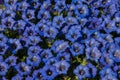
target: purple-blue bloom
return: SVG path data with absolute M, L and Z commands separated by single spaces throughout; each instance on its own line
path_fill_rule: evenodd
M 29 55 L 27 58 L 26 63 L 33 67 L 39 66 L 39 65 L 41 61 L 41 59 L 39 55 L 31 55 L 33 56 Z
M 26 75 L 30 74 L 31 70 L 31 66 L 30 66 L 24 62 L 22 62 L 18 63 L 15 67 L 15 68 L 20 75 Z
M 17 61 L 17 57 L 15 56 L 10 56 L 4 61 L 10 66 L 8 67 L 15 66 Z
M 39 70 L 34 70 L 33 74 L 32 75 L 34 79 L 35 80 L 40 80 L 38 79 L 44 80 L 46 78 L 44 77 L 43 76 L 43 71 L 44 73 L 43 69 L 37 69 Z
M 11 80 L 22 80 L 23 78 L 21 75 L 17 74 L 13 77 L 12 78 Z
M 90 48 L 86 48 L 86 59 L 88 59 L 89 61 L 89 59 L 94 61 L 97 62 L 98 62 L 98 61 L 100 58 L 102 54 L 98 48 L 97 47 L 94 47 Z
M 8 65 L 4 62 L 0 62 L 0 74 L 1 76 L 5 76 L 8 70 Z
M 70 50 L 73 56 L 77 56 L 81 54 L 84 54 L 84 45 L 80 44 L 76 42 L 72 44 L 70 48 Z
M 13 38 L 9 39 L 8 43 L 10 51 L 14 54 L 20 49 L 22 49 L 22 46 L 19 40 L 17 39 L 11 39 Z
M 53 66 L 45 65 L 43 69 L 44 70 L 43 75 L 44 78 L 45 76 L 45 80 L 50 79 L 50 80 L 54 79 L 57 75 L 58 74 L 55 68 L 55 66 Z
M 79 65 L 73 70 L 75 71 L 73 71 L 76 76 L 78 76 L 78 79 L 81 80 L 84 78 L 89 77 L 90 76 L 89 72 L 89 68 L 87 66 Z
M 48 61 L 51 57 L 53 57 L 51 50 L 47 49 L 44 50 L 38 54 L 41 56 L 43 62 L 44 62 Z
M 67 71 L 70 66 L 70 65 L 67 61 L 63 60 L 64 61 L 60 61 L 55 64 L 56 72 L 57 70 L 58 74 L 67 74 Z
M 5 17 L 7 18 L 2 19 L 1 24 L 2 22 L 2 28 L 5 29 L 3 28 L 7 29 L 5 28 L 9 29 L 12 29 L 14 23 L 15 23 L 14 19 L 10 17 Z
M 38 46 L 32 46 L 30 47 L 29 47 L 28 51 L 28 55 L 31 55 L 29 56 L 34 55 L 40 54 L 39 53 L 43 50 Z
M 6 52 L 8 48 L 8 45 L 5 43 L 1 42 L 0 45 L 0 55 L 4 55 Z
M 51 48 L 55 53 L 59 52 L 63 52 L 69 47 L 68 42 L 67 42 L 63 40 L 57 40 L 59 41 L 55 41 L 52 46 Z

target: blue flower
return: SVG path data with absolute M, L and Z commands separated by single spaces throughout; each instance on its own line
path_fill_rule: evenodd
M 45 33 L 44 32 L 47 27 L 48 26 L 40 22 L 35 26 L 35 30 L 40 36 L 44 36 Z
M 40 5 L 39 0 L 30 0 L 30 3 L 29 3 L 32 8 L 37 9 L 41 4 Z
M 97 69 L 96 66 L 92 65 L 94 64 L 88 63 L 87 65 L 89 69 L 89 72 L 91 76 L 89 77 L 94 78 L 95 77 L 97 73 Z
M 98 47 L 100 43 L 96 40 L 94 38 L 88 39 L 83 42 L 85 43 L 86 47 Z
M 43 10 L 39 10 L 37 17 L 39 19 L 43 18 L 41 19 L 47 19 L 51 18 L 51 16 L 49 11 L 45 10 L 41 9 Z
M 77 3 L 77 5 L 83 2 L 81 1 L 83 0 L 72 0 L 72 3 Z
M 76 42 L 72 44 L 70 48 L 70 50 L 73 56 L 77 56 L 84 53 L 84 45 L 80 44 Z
M 80 31 L 81 33 L 82 26 L 78 24 L 74 24 L 76 25 L 72 25 L 71 24 L 70 29 L 76 29 Z
M 44 37 L 53 38 L 53 40 L 56 36 L 58 32 L 58 30 L 54 27 L 46 27 L 44 31 Z
M 0 75 L 5 76 L 8 71 L 8 65 L 4 62 L 0 62 Z
M 40 37 L 38 36 L 29 36 L 28 38 L 30 42 L 28 42 L 32 45 L 36 45 L 40 42 L 42 41 Z
M 112 57 L 110 57 L 112 56 L 106 53 L 103 53 L 103 54 L 100 60 L 100 63 L 105 66 L 114 66 L 114 61 Z
M 27 21 L 31 20 L 35 18 L 35 10 L 28 9 L 27 11 L 23 12 L 22 17 L 23 20 Z
M 56 65 L 54 64 L 58 62 L 58 61 L 55 57 L 51 57 L 51 59 L 50 57 L 48 61 L 47 59 L 46 65 L 50 65 L 51 66 Z
M 92 31 L 85 27 L 86 28 L 84 28 L 81 30 L 83 35 L 84 40 L 83 38 L 82 42 L 84 42 L 86 40 L 87 40 L 92 37 L 90 36 L 92 35 L 94 31 Z
M 26 75 L 30 74 L 31 70 L 31 66 L 30 66 L 24 62 L 22 62 L 18 63 L 15 67 L 15 68 L 18 72 L 20 75 Z
M 114 40 L 117 47 L 120 47 L 120 37 L 116 37 Z
M 96 62 L 98 62 L 99 58 L 100 60 L 101 55 L 102 55 L 100 51 L 97 47 L 92 47 L 94 48 L 86 48 L 86 59 L 88 59 L 92 60 Z
M 64 52 L 60 53 L 57 53 L 56 59 L 59 61 L 65 60 L 66 61 L 70 61 L 70 53 Z
M 53 56 L 50 49 L 46 49 L 41 52 L 40 53 L 41 59 L 42 57 L 43 62 L 47 62 L 52 56 L 53 58 Z
M 116 48 L 112 54 L 113 55 L 111 55 L 114 61 L 116 62 L 120 62 L 120 49 L 118 48 Z
M 44 76 L 43 78 L 43 73 L 44 73 L 43 69 L 38 69 L 40 70 L 34 70 L 33 74 L 32 75 L 34 79 L 35 80 L 44 80 L 45 78 Z
M 30 47 L 29 47 L 28 51 L 28 55 L 30 55 L 30 56 L 39 54 L 42 50 L 39 46 L 32 46 Z
M 68 69 L 70 66 L 70 64 L 66 61 L 62 60 L 64 61 L 60 61 L 55 64 L 56 70 L 58 73 L 59 74 L 67 74 Z
M 110 19 L 110 17 L 108 16 L 103 16 L 104 18 L 103 25 L 102 25 L 104 30 L 105 30 L 106 33 L 109 33 L 116 30 L 115 27 L 115 21 Z
M 48 19 L 47 20 L 45 19 L 41 19 L 38 23 L 38 24 L 41 23 L 42 25 L 51 26 L 52 25 L 52 21 Z
M 112 35 L 110 34 L 102 34 L 102 38 L 109 43 L 112 43 L 113 41 Z
M 57 73 L 55 67 L 56 66 L 51 66 L 47 65 L 43 67 L 44 72 L 43 73 L 43 77 L 45 77 L 45 80 L 50 79 L 48 80 L 53 80 L 57 75 Z
M 7 17 L 3 19 L 2 18 L 1 24 L 2 22 L 2 28 L 5 29 L 3 28 L 7 29 L 5 28 L 12 29 L 15 22 L 14 19 L 10 18 L 12 17 Z
M 67 6 L 69 11 L 71 12 L 75 10 L 76 7 L 75 4 L 68 4 Z
M 16 30 L 24 30 L 25 28 L 26 22 L 22 20 L 17 20 L 19 21 L 15 22 L 13 29 Z
M 63 1 L 67 1 L 65 0 L 61 0 L 57 1 L 59 0 L 53 0 L 56 2 Z
M 105 48 L 107 43 L 107 41 L 105 41 L 102 37 L 98 37 L 100 38 L 97 38 L 97 41 L 100 43 L 98 47 L 102 49 L 100 49 L 101 51 L 102 52 L 107 49 Z M 112 44 L 111 42 L 110 44 Z
M 100 12 L 101 11 L 95 8 L 96 7 L 98 8 L 100 4 L 98 1 L 97 3 L 93 3 L 93 5 L 91 7 L 94 9 L 91 9 L 91 14 L 92 12 L 91 16 L 93 16 L 97 17 L 99 14 Z M 96 5 L 97 6 L 95 6 L 95 5 Z
M 115 28 L 116 28 L 115 30 L 119 35 L 120 31 L 120 19 L 119 15 L 120 17 L 120 12 L 119 12 L 117 13 L 116 13 L 113 21 L 115 22 Z
M 112 75 L 106 75 L 106 76 L 101 78 L 101 80 L 118 80 L 117 77 L 116 77 Z
M 115 49 L 117 46 L 115 43 L 107 43 L 106 45 L 105 43 L 104 49 L 105 47 L 104 51 L 108 53 L 113 53 Z
M 78 24 L 78 22 L 76 18 L 74 17 L 69 16 L 65 17 L 65 23 L 66 21 L 68 25 L 71 25 Z
M 90 76 L 89 72 L 89 68 L 86 66 L 79 65 L 73 70 L 75 71 L 73 71 L 76 76 L 78 76 L 79 80 L 83 80 L 81 79 L 86 78 Z
M 30 43 L 30 42 L 27 37 L 20 37 L 19 39 L 22 46 L 23 47 L 28 47 Z
M 33 78 L 29 76 L 28 76 L 24 79 L 27 80 L 33 80 Z
M 91 10 L 99 10 L 97 8 L 101 6 L 101 2 L 99 1 L 93 1 L 93 4 L 92 2 L 91 6 L 93 9 Z
M 117 75 L 119 79 L 120 77 L 120 65 L 115 65 L 113 69 L 116 73 L 117 71 Z
M 17 1 L 18 0 L 5 0 L 4 3 L 6 7 L 13 5 L 15 5 Z
M 0 33 L 0 43 L 6 43 L 8 40 L 7 36 L 6 36 L 2 33 Z
M 16 4 L 18 6 L 17 9 L 19 11 L 26 11 L 29 6 L 31 6 L 25 1 L 23 1 Z
M 68 11 L 68 16 L 70 16 L 74 15 L 74 12 L 76 8 L 75 4 L 68 4 L 67 6 L 69 13 Z
M 42 2 L 44 3 L 41 5 L 41 9 L 42 9 L 45 10 L 43 9 L 48 10 L 51 6 L 51 1 L 50 0 L 46 0 Z
M 71 41 L 71 42 L 75 42 L 78 38 L 82 36 L 79 29 L 77 29 L 73 27 L 72 27 L 65 36 L 67 37 L 65 38 Z
M 15 16 L 15 12 L 14 12 L 11 10 L 7 9 L 3 11 L 1 17 L 3 18 L 10 17 L 14 18 Z
M 63 15 L 59 15 L 61 16 L 56 16 L 54 17 L 52 25 L 57 28 L 60 29 L 65 21 L 64 20 Z
M 108 15 L 113 15 L 117 12 L 117 8 L 115 4 L 110 4 L 112 5 L 109 5 L 105 11 L 106 11 L 106 13 L 110 14 Z
M 3 56 L 1 54 L 0 56 L 0 62 L 4 61 L 3 60 Z
M 105 7 L 106 6 L 107 7 L 115 2 L 116 1 L 109 0 L 103 1 L 105 0 L 100 0 L 101 5 Z
M 69 47 L 68 42 L 66 42 L 63 40 L 57 40 L 59 41 L 55 41 L 52 46 L 51 48 L 55 53 L 58 52 L 63 52 Z
M 68 26 L 66 26 L 62 28 L 62 33 L 64 34 L 68 33 L 70 27 Z
M 7 80 L 6 77 L 2 77 L 1 80 Z
M 77 18 L 82 28 L 83 26 L 83 29 L 85 25 L 88 21 L 87 18 L 79 18 L 81 17 Z
M 17 57 L 15 56 L 9 56 L 6 60 L 5 58 L 5 62 L 10 66 L 8 67 L 15 66 L 17 61 Z
M 107 76 L 108 75 L 117 76 L 117 74 L 109 67 L 104 67 L 99 73 L 101 78 Z
M 13 76 L 11 80 L 22 80 L 23 78 L 24 77 L 18 74 L 14 75 L 16 76 Z
M 20 39 L 11 39 L 13 38 L 9 39 L 8 44 L 10 49 L 13 54 L 14 54 L 20 49 L 22 49 L 22 46 L 19 40 Z
M 96 1 L 92 0 L 82 0 L 80 1 L 84 2 L 88 4 L 92 4 L 91 3 Z
M 36 67 L 37 65 L 38 67 L 41 61 L 41 59 L 39 55 L 31 55 L 33 56 L 29 55 L 27 58 L 26 62 L 27 64 L 32 66 L 33 68 L 35 66 Z
M 6 8 L 6 10 L 10 10 L 14 12 L 16 11 L 17 7 L 17 5 L 9 5 L 11 6 L 7 5 Z M 15 4 L 17 4 L 16 2 Z
M 65 10 L 66 6 L 65 1 L 57 1 L 54 8 L 56 10 L 59 12 L 63 12 L 61 11 Z
M 102 29 L 102 25 L 101 25 L 103 21 L 102 18 L 90 17 L 92 18 L 89 18 L 88 22 L 90 23 L 88 27 L 90 29 L 94 30 L 98 30 Z
M 8 45 L 2 42 L 0 44 L 0 54 L 3 55 L 5 54 L 8 48 Z
M 3 11 L 4 10 L 0 9 L 0 16 L 2 16 Z
M 88 5 L 82 4 L 81 5 L 77 5 L 77 7 L 75 11 L 76 16 L 83 18 L 89 15 L 89 10 L 87 6 Z
M 35 31 L 34 27 L 36 26 L 32 25 L 30 26 L 25 28 L 24 33 L 22 35 L 26 37 L 35 35 L 36 34 Z

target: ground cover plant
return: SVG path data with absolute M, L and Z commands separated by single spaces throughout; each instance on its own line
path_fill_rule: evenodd
M 120 0 L 4 0 L 1 5 L 0 16 L 0 80 L 120 80 Z

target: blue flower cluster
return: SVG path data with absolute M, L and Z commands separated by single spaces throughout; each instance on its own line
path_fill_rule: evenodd
M 120 78 L 120 0 L 4 0 L 5 10 L 1 13 L 0 20 L 0 80 L 119 80 Z

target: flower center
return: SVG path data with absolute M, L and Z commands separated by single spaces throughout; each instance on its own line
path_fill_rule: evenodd
M 5 48 L 5 46 L 0 46 L 0 52 L 3 52 Z
M 52 71 L 50 69 L 46 71 L 47 75 L 51 76 L 52 75 Z
M 1 65 L 0 66 L 0 71 L 4 71 L 5 69 L 5 67 Z
M 85 73 L 85 71 L 83 70 L 79 70 L 79 74 L 81 75 L 84 75 Z
M 11 22 L 9 21 L 8 21 L 4 24 L 8 27 L 11 26 Z
M 79 52 L 80 50 L 80 48 L 76 46 L 73 47 L 73 48 L 75 52 Z
M 25 16 L 29 19 L 33 16 L 31 15 L 33 14 L 29 13 Z
M 60 65 L 59 68 L 60 71 L 64 71 L 65 70 L 65 66 L 64 65 Z

